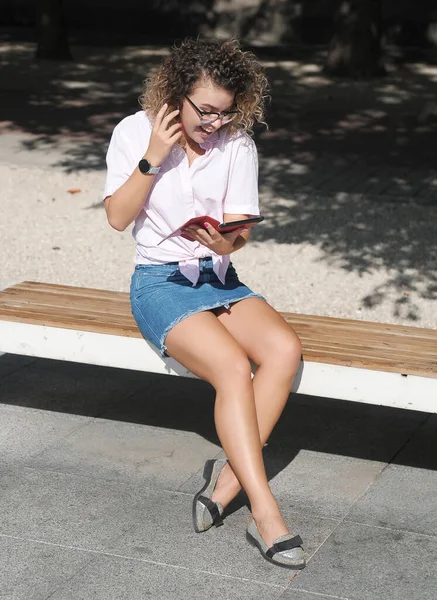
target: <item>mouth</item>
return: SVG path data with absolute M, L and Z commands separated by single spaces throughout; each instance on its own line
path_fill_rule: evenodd
M 200 129 L 200 133 L 207 136 L 211 135 L 214 131 L 214 129 L 209 130 L 204 128 L 205 127 L 200 126 L 199 129 Z

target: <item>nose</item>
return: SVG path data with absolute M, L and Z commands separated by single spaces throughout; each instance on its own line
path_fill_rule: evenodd
M 217 129 L 222 126 L 222 121 L 224 117 L 220 115 L 220 116 L 217 117 L 213 122 L 209 123 L 209 126 L 211 126 L 215 129 Z M 216 122 L 220 121 L 219 122 L 219 123 Z

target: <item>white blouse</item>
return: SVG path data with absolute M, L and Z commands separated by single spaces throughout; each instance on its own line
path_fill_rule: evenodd
M 220 129 L 200 146 L 206 150 L 205 154 L 195 159 L 190 167 L 185 151 L 176 144 L 164 162 L 140 213 L 136 219 L 132 234 L 136 241 L 135 264 L 161 264 L 169 262 L 179 262 L 180 272 L 196 286 L 199 276 L 199 259 L 212 255 L 214 271 L 221 282 L 225 284 L 225 276 L 230 260 L 230 255 L 219 255 L 197 241 L 190 241 L 180 237 L 171 237 L 157 245 L 163 239 L 193 217 L 208 215 L 222 222 L 224 214 L 245 214 L 253 216 L 259 216 L 258 183 L 258 160 L 256 147 L 252 139 L 245 133 L 238 133 L 231 136 L 226 129 Z M 139 111 L 122 120 L 114 129 L 106 156 L 107 174 L 103 198 L 112 195 L 130 176 L 147 150 L 152 129 L 151 122 L 144 111 Z

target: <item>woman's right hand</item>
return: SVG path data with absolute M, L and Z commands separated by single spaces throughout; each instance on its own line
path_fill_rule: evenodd
M 178 109 L 171 112 L 166 116 L 164 116 L 168 107 L 165 103 L 157 114 L 152 130 L 149 146 L 144 156 L 150 163 L 154 167 L 160 166 L 164 162 L 173 146 L 182 137 L 182 123 L 179 122 L 169 127 L 169 123 L 180 113 Z

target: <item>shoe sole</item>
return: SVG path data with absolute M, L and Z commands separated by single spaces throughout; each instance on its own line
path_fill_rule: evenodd
M 258 548 L 261 554 L 265 560 L 274 565 L 289 569 L 296 570 L 301 570 L 306 567 L 306 562 L 302 564 L 295 565 L 289 564 L 285 564 L 277 562 L 266 555 L 260 543 L 246 530 L 246 538 L 249 543 L 253 546 Z
M 192 507 L 192 513 L 193 523 L 194 529 L 196 533 L 200 533 L 209 530 L 199 529 L 197 525 L 196 512 L 196 506 L 198 499 L 204 492 L 210 484 L 215 461 L 215 459 L 211 459 L 206 461 L 204 468 L 203 475 L 204 480 L 205 478 L 205 483 L 201 490 L 194 496 Z

